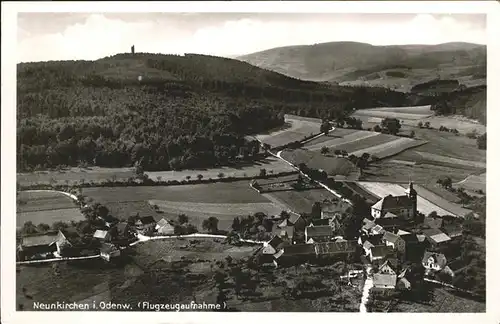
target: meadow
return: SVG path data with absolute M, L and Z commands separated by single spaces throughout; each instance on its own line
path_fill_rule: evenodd
M 83 181 L 87 183 L 101 183 L 109 181 L 125 181 L 136 176 L 135 168 L 103 168 L 99 167 L 79 168 L 76 167 L 63 169 L 56 171 L 37 171 L 29 173 L 17 173 L 17 183 L 22 186 L 27 186 L 35 184 L 48 184 L 69 185 L 78 184 Z M 189 178 L 193 180 L 200 174 L 206 179 L 217 179 L 221 173 L 226 177 L 242 177 L 259 175 L 261 169 L 266 169 L 267 174 L 294 171 L 289 165 L 280 160 L 273 157 L 268 157 L 257 161 L 238 163 L 232 166 L 228 166 L 216 168 L 200 169 L 187 169 L 179 171 L 146 171 L 145 173 L 151 180 L 156 181 L 159 179 L 163 181 L 170 181 L 174 180 L 181 181 Z
M 25 222 L 30 221 L 35 225 L 42 223 L 50 225 L 58 221 L 68 222 L 72 220 L 78 221 L 84 219 L 79 209 L 75 204 L 72 199 L 60 193 L 54 192 L 35 192 L 25 191 L 23 192 L 18 192 L 16 205 L 17 209 L 16 215 L 17 227 L 18 228 L 22 227 Z
M 467 178 L 454 184 L 452 184 L 456 187 L 462 187 L 467 190 L 475 191 L 477 190 L 481 190 L 486 193 L 486 173 L 483 173 L 479 175 L 471 175 L 467 177 Z
M 227 230 L 236 216 L 245 216 L 259 212 L 274 214 L 281 213 L 281 209 L 273 204 L 250 187 L 248 181 L 237 181 L 235 182 L 176 186 L 134 187 L 104 187 L 84 188 L 83 195 L 88 197 L 109 207 L 111 213 L 117 217 L 124 219 L 137 213 L 141 216 L 153 216 L 157 221 L 163 217 L 174 220 L 180 214 L 185 214 L 190 218 L 190 223 L 197 226 L 200 231 L 203 220 L 213 215 L 219 219 L 219 229 Z M 156 204 L 158 211 L 154 210 Z
M 285 115 L 285 126 L 278 130 L 270 132 L 266 134 L 259 134 L 255 136 L 258 140 L 273 147 L 278 147 L 297 141 L 302 141 L 306 137 L 319 134 L 320 130 L 321 120 L 290 115 Z
M 285 150 L 281 151 L 280 156 L 284 159 L 297 166 L 302 163 L 304 163 L 310 168 L 318 170 L 321 169 L 325 171 L 329 176 L 336 176 L 337 178 L 348 179 L 357 179 L 359 175 L 359 170 L 355 165 L 346 158 L 336 157 L 332 155 L 323 155 L 318 152 L 310 151 L 306 149 L 297 149 L 295 150 Z

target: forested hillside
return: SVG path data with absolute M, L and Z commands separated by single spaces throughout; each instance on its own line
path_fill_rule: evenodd
M 258 152 L 258 145 L 244 141 L 244 136 L 281 126 L 284 122 L 283 114 L 290 113 L 313 117 L 333 117 L 350 109 L 377 106 L 400 106 L 408 103 L 409 95 L 378 88 L 340 87 L 294 79 L 235 60 L 201 55 L 120 54 L 95 61 L 57 61 L 19 64 L 17 82 L 18 119 L 17 132 L 18 171 L 84 164 L 112 167 L 129 166 L 140 163 L 146 170 L 206 167 L 227 163 L 241 156 L 250 158 Z

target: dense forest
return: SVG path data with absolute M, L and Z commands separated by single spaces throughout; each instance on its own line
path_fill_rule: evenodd
M 226 164 L 239 158 L 251 158 L 259 153 L 258 143 L 245 141 L 245 135 L 261 132 L 283 125 L 285 112 L 309 117 L 336 118 L 355 108 L 364 108 L 376 106 L 402 106 L 409 103 L 409 95 L 380 88 L 342 87 L 294 79 L 235 60 L 203 55 L 184 55 L 136 54 L 121 54 L 94 61 L 57 61 L 19 64 L 17 75 L 17 167 L 19 172 L 61 166 L 92 165 L 111 167 L 140 165 L 146 170 L 165 170 L 204 167 Z

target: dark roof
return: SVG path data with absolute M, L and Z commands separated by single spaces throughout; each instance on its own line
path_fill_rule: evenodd
M 311 221 L 311 224 L 314 226 L 325 226 L 329 225 L 329 219 L 325 218 L 326 219 L 315 219 Z
M 279 237 L 275 235 L 268 243 L 268 245 L 272 246 L 275 250 L 282 242 L 283 244 L 283 240 Z
M 401 237 L 393 233 L 386 231 L 383 235 L 383 240 L 393 243 L 394 243 L 399 239 L 401 239 Z
M 398 267 L 397 259 L 393 258 L 389 258 L 384 261 L 384 263 L 378 268 L 381 268 L 386 265 L 390 267 L 390 268 L 396 272 Z
M 308 238 L 312 237 L 327 236 L 332 236 L 333 234 L 332 228 L 329 226 L 314 226 L 312 227 L 307 227 L 306 230 L 306 234 Z
M 373 247 L 372 246 L 371 251 L 372 257 L 384 257 L 392 253 L 392 248 L 388 246 L 384 245 L 378 245 Z
M 334 254 L 347 253 L 351 253 L 356 251 L 356 247 L 357 245 L 355 241 L 336 241 L 338 242 L 318 243 L 314 244 L 316 254 Z
M 436 263 L 442 267 L 444 267 L 445 266 L 447 261 L 445 255 L 440 253 L 430 252 L 426 251 L 424 254 L 422 261 L 422 262 L 426 262 L 430 257 L 433 257 L 434 258 Z
M 100 251 L 103 253 L 110 253 L 114 251 L 116 251 L 119 249 L 114 245 L 109 243 L 105 243 L 101 245 Z
M 79 244 L 83 243 L 82 241 L 82 237 L 74 227 L 67 227 L 69 228 L 61 229 L 60 231 L 64 236 L 67 240 L 69 242 L 72 244 Z
M 437 229 L 441 228 L 443 223 L 443 219 L 442 218 L 426 217 L 424 220 L 424 224 L 428 226 L 429 228 L 433 229 Z
M 405 195 L 399 196 L 393 196 L 389 195 L 389 196 L 384 197 L 382 203 L 382 210 L 391 209 L 395 209 L 404 207 L 408 208 L 413 206 L 413 202 L 410 198 Z
M 412 233 L 408 234 L 400 235 L 401 238 L 407 243 L 418 243 L 419 241 L 416 234 L 415 233 Z
M 447 265 L 453 272 L 457 272 L 459 270 L 463 269 L 469 265 L 462 259 L 458 259 L 451 262 Z
M 350 210 L 351 206 L 346 202 L 339 200 L 340 201 L 335 201 L 324 204 L 322 208 L 322 212 L 327 213 L 339 213 L 341 214 L 346 212 Z
M 140 220 L 143 225 L 152 224 L 152 223 L 156 223 L 153 217 L 151 216 L 143 216 L 145 217 L 141 217 Z
M 284 253 L 282 253 L 286 256 L 293 255 L 315 254 L 315 249 L 313 244 L 295 244 L 297 245 L 293 245 L 285 246 L 284 249 Z
M 51 233 L 49 234 L 43 234 L 31 235 L 23 236 L 21 242 L 21 246 L 24 247 L 32 247 L 46 245 L 50 245 L 55 242 L 57 237 L 57 233 Z
M 376 226 L 375 222 L 367 220 L 367 222 L 365 222 L 365 223 L 362 227 L 362 229 L 366 231 L 370 231 L 374 226 Z
M 423 233 L 426 237 L 430 237 L 432 236 L 441 234 L 443 232 L 440 229 L 436 228 L 432 228 L 430 229 L 426 229 L 422 230 L 422 235 Z
M 397 275 L 393 274 L 385 274 L 375 273 L 373 276 L 373 284 L 376 286 L 395 286 L 396 284 L 397 279 Z
M 121 233 L 125 232 L 129 226 L 128 223 L 124 222 L 121 222 L 115 225 L 115 226 L 118 232 Z
M 447 234 L 450 237 L 454 237 L 461 236 L 463 233 L 462 227 L 460 225 L 456 224 L 454 225 L 446 225 L 442 227 L 443 232 Z
M 442 232 L 438 229 L 428 229 L 422 231 L 425 236 L 432 242 L 436 243 L 440 243 L 445 242 L 450 240 L 451 238 L 444 233 Z

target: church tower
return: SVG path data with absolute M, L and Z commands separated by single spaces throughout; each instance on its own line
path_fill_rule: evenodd
M 410 180 L 408 187 L 405 191 L 407 197 L 412 201 L 413 205 L 413 216 L 414 218 L 417 214 L 417 193 L 413 186 L 413 182 Z

